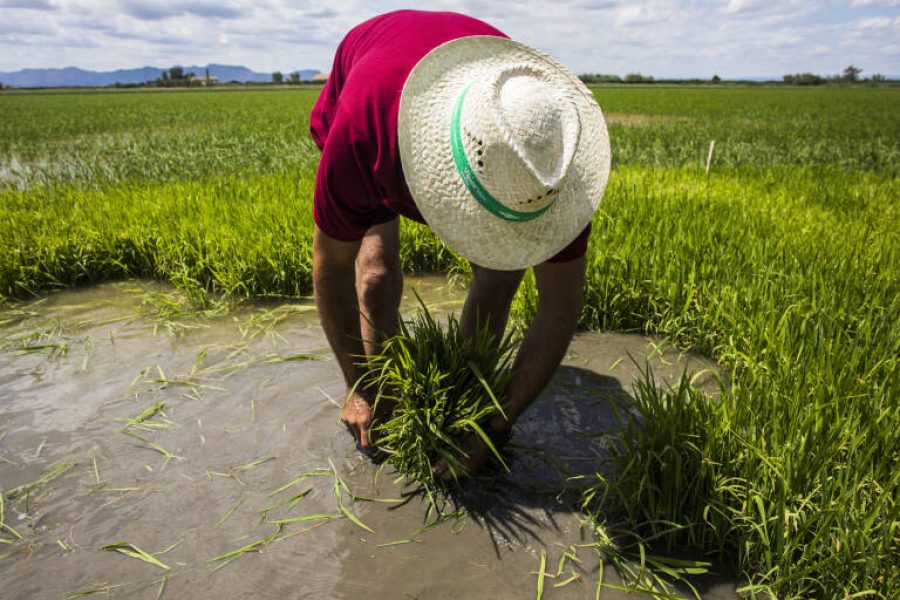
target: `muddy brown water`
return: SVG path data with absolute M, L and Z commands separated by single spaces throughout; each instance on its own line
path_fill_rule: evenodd
M 359 452 L 338 419 L 336 402 L 345 388 L 311 305 L 252 305 L 222 316 L 184 322 L 173 329 L 136 309 L 140 298 L 132 289 L 163 290 L 154 284 L 116 283 L 62 292 L 2 320 L 0 371 L 0 490 L 10 491 L 62 466 L 61 475 L 32 491 L 26 501 L 7 502 L 5 519 L 24 539 L 0 546 L 0 598 L 60 598 L 87 591 L 128 598 L 185 598 L 534 598 L 541 551 L 547 552 L 547 571 L 554 575 L 563 552 L 572 546 L 582 563 L 567 561 L 563 577 L 545 580 L 544 598 L 594 598 L 598 565 L 590 533 L 564 491 L 566 477 L 607 472 L 603 438 L 592 433 L 613 429 L 609 397 L 628 392 L 648 360 L 660 385 L 679 377 L 685 369 L 711 382 L 713 365 L 699 356 L 679 353 L 640 336 L 606 333 L 578 333 L 556 377 L 516 427 L 511 444 L 509 475 L 491 469 L 466 486 L 463 502 L 467 515 L 425 531 L 426 505 L 388 469 L 380 470 Z M 279 494 L 271 493 L 310 469 L 330 470 L 332 462 L 354 495 L 382 498 L 410 497 L 404 505 L 353 500 L 343 491 L 345 505 L 375 533 L 342 518 L 285 525 L 277 540 L 222 566 L 209 559 L 273 535 L 279 528 L 260 518 L 264 509 L 309 490 L 299 502 L 270 510 L 268 519 L 339 513 L 332 476 L 311 477 Z M 458 310 L 466 291 L 438 277 L 410 277 L 403 310 L 414 309 L 413 288 L 434 311 Z M 147 442 L 120 433 L 124 422 L 159 402 L 165 409 L 151 419 L 165 427 L 127 429 Z M 122 540 L 155 555 L 169 570 L 101 548 Z M 705 598 L 736 598 L 733 582 L 718 580 L 702 589 Z M 621 598 L 628 594 L 604 588 L 601 598 Z M 608 567 L 603 575 L 608 583 L 620 581 Z M 20 338 L 44 330 L 46 337 Z

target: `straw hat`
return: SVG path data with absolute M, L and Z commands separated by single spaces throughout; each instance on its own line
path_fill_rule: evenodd
M 495 36 L 473 36 L 455 39 L 434 49 L 418 62 L 403 87 L 399 111 L 398 134 L 403 172 L 414 201 L 426 222 L 451 249 L 478 265 L 499 270 L 520 269 L 546 261 L 572 242 L 590 221 L 603 196 L 610 169 L 610 149 L 607 128 L 601 111 L 589 89 L 571 72 L 551 58 L 523 44 Z

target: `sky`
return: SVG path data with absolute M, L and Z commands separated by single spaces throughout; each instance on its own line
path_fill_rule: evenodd
M 900 0 L 555 0 L 420 0 L 406 5 L 393 1 L 329 0 L 0 0 L 0 71 L 75 66 L 91 70 L 214 63 L 240 65 L 262 72 L 314 69 L 328 71 L 337 45 L 349 28 L 375 15 L 402 8 L 457 11 L 485 20 L 514 38 L 548 53 L 577 73 L 642 74 L 662 78 L 697 77 L 701 78 L 780 77 L 785 73 L 808 72 L 835 75 L 851 64 L 863 69 L 862 77 L 875 73 L 900 75 Z

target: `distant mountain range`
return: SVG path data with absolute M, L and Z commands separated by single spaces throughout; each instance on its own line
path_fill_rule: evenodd
M 12 87 L 100 87 L 113 85 L 117 83 L 128 84 L 142 83 L 158 79 L 166 69 L 147 66 L 146 67 L 102 72 L 86 70 L 74 67 L 43 69 L 24 69 L 13 72 L 0 72 L 0 83 Z M 211 64 L 204 66 L 183 66 L 184 73 L 192 72 L 198 76 L 204 76 L 208 68 L 210 77 L 216 77 L 222 83 L 231 81 L 250 82 L 271 82 L 273 74 L 256 72 L 242 66 Z M 306 80 L 320 72 L 314 69 L 303 69 L 298 71 L 301 79 Z M 283 72 L 286 79 L 289 72 Z

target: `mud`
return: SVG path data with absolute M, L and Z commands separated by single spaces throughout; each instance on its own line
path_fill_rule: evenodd
M 358 451 L 336 415 L 344 385 L 311 305 L 253 305 L 216 318 L 164 322 L 137 311 L 140 296 L 127 292 L 135 283 L 118 283 L 68 291 L 0 318 L 0 489 L 7 491 L 36 480 L 56 467 L 65 467 L 60 476 L 32 490 L 25 501 L 7 502 L 5 519 L 24 539 L 0 546 L 2 598 L 60 598 L 91 591 L 127 598 L 207 598 L 534 598 L 541 551 L 548 552 L 547 571 L 555 575 L 562 552 L 571 547 L 582 562 L 567 561 L 562 577 L 546 579 L 544 598 L 594 598 L 598 564 L 590 535 L 568 491 L 567 477 L 607 472 L 603 434 L 615 425 L 609 398 L 627 393 L 647 363 L 660 384 L 678 378 L 686 368 L 711 385 L 714 366 L 699 356 L 681 354 L 637 335 L 579 333 L 554 380 L 519 423 L 511 443 L 511 473 L 488 470 L 465 487 L 457 502 L 467 514 L 425 531 L 426 504 L 388 469 L 380 470 Z M 268 520 L 339 511 L 332 476 L 311 477 L 279 494 L 271 493 L 306 471 L 331 468 L 332 462 L 353 495 L 404 500 L 403 504 L 353 501 L 344 489 L 344 503 L 374 534 L 344 518 L 284 525 L 277 539 L 224 565 L 211 559 L 280 531 L 260 514 L 265 508 L 308 490 L 293 508 L 286 505 L 267 512 Z M 465 293 L 439 277 L 408 278 L 403 310 L 414 309 L 413 288 L 435 312 L 459 309 Z M 123 540 L 155 555 L 169 570 L 101 548 Z M 703 597 L 735 598 L 735 585 L 725 580 L 707 584 Z M 146 430 L 126 422 L 159 402 L 165 405 Z M 602 599 L 627 596 L 605 588 Z M 606 582 L 619 581 L 607 567 Z

